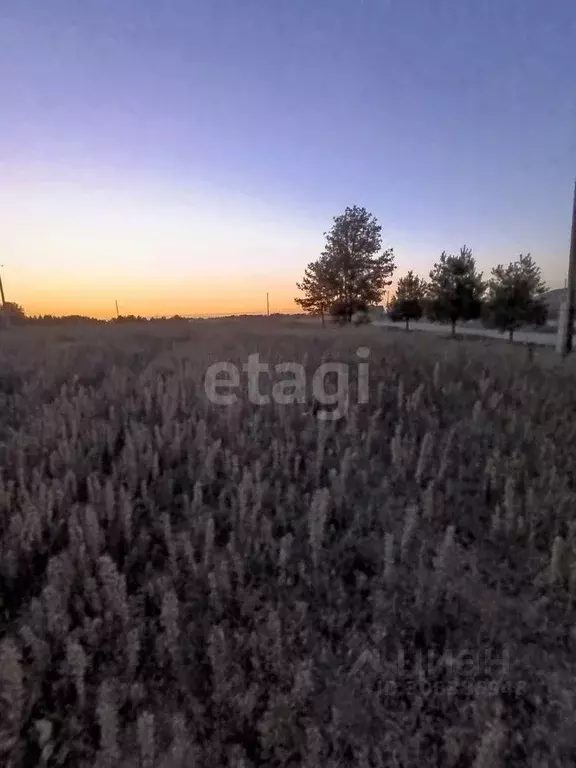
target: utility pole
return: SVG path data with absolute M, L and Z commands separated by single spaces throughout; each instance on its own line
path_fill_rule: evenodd
M 267 314 L 269 317 L 270 313 L 269 298 L 269 293 L 266 294 L 267 310 Z
M 0 296 L 1 302 L 0 307 L 0 327 L 3 325 L 5 328 L 9 328 L 11 325 L 10 317 L 9 313 L 2 313 L 1 310 L 6 309 L 6 304 L 4 291 L 1 274 L 0 275 Z M 3 268 L 3 265 L 0 265 L 0 268 Z M 5 314 L 5 318 L 1 316 Z
M 568 270 L 566 302 L 560 317 L 559 326 L 559 332 L 560 336 L 559 343 L 561 354 L 565 356 L 571 353 L 573 349 L 573 334 L 574 322 L 576 314 L 576 180 L 575 182 L 574 189 L 572 219 L 571 238 Z
M 117 318 L 119 318 L 120 315 L 119 314 L 118 302 L 116 299 L 115 302 Z
M 5 296 L 4 291 L 1 274 L 0 275 L 0 293 L 1 305 L 4 306 L 6 302 L 5 301 Z M 0 268 L 4 267 L 0 264 Z

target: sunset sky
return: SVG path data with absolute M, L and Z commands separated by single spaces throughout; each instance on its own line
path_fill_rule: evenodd
M 464 242 L 473 249 L 482 270 L 530 251 L 552 288 L 564 285 L 576 160 L 576 6 L 575 0 L 128 0 L 3 0 L 0 4 L 0 265 L 8 299 L 21 303 L 28 313 L 79 313 L 110 317 L 117 299 L 124 314 L 195 314 L 265 310 L 267 290 L 273 311 L 294 311 L 295 284 L 307 263 L 318 256 L 333 216 L 357 203 L 375 214 L 383 228 L 384 244 L 394 246 L 399 275 L 411 269 L 425 276 L 443 249 L 454 253 Z

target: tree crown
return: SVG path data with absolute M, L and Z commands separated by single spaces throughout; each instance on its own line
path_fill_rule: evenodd
M 480 316 L 485 285 L 482 279 L 482 274 L 477 271 L 475 261 L 471 251 L 465 244 L 458 255 L 449 255 L 443 252 L 431 271 L 428 292 L 430 303 L 429 311 L 433 318 L 441 320 L 446 319 L 453 323 L 459 320 L 467 320 L 476 318 Z
M 504 331 L 513 331 L 524 325 L 542 325 L 546 322 L 548 310 L 545 298 L 547 287 L 541 276 L 540 268 L 536 265 L 529 254 L 525 255 L 521 254 L 516 261 L 510 263 L 506 266 L 499 265 L 492 270 L 488 286 L 488 295 L 485 313 L 486 324 Z
M 303 280 L 296 287 L 306 295 L 295 300 L 305 311 L 316 313 L 323 311 L 337 304 L 345 308 L 350 320 L 356 306 L 361 305 L 369 306 L 379 303 L 386 287 L 391 284 L 391 279 L 394 269 L 394 258 L 392 249 L 382 251 L 381 227 L 374 216 L 360 206 L 347 207 L 342 215 L 334 217 L 330 231 L 325 233 L 326 243 L 324 250 L 318 260 L 308 265 Z

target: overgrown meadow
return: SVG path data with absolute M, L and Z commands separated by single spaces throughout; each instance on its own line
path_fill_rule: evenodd
M 495 342 L 464 342 L 374 328 L 323 329 L 310 323 L 260 320 L 74 329 L 23 328 L 0 331 L 0 766 L 161 768 L 283 766 L 392 766 L 569 766 L 576 757 L 576 610 L 576 373 L 543 350 L 530 362 L 524 350 Z M 215 406 L 204 395 L 204 376 L 211 362 L 244 362 L 253 351 L 269 362 L 300 361 L 311 375 L 324 359 L 348 362 L 354 393 L 358 346 L 369 346 L 370 402 L 351 405 L 345 419 L 320 422 L 317 403 L 253 405 L 245 394 L 232 406 Z

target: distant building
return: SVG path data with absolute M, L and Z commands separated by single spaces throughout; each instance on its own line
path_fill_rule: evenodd
M 369 312 L 370 316 L 374 319 L 382 317 L 385 313 L 385 309 L 383 305 L 375 305 L 369 307 Z
M 557 289 L 554 289 L 545 294 L 545 299 L 548 305 L 549 319 L 553 320 L 557 320 L 561 305 L 567 300 L 567 292 L 565 288 L 561 288 Z

